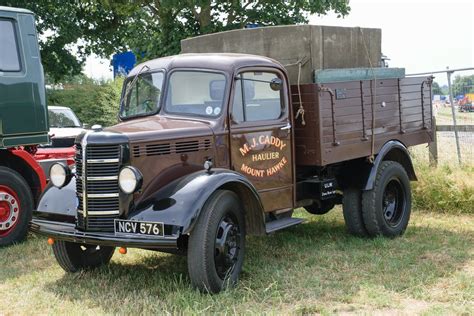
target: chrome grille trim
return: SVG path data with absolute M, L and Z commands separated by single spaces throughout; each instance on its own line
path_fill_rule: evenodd
M 104 163 L 118 163 L 119 161 L 119 159 L 87 159 L 87 163 L 101 164 Z
M 87 192 L 87 188 L 86 186 L 87 180 L 86 169 L 87 161 L 86 157 L 87 139 L 88 135 L 93 131 L 88 131 L 84 136 L 81 142 L 82 156 L 82 191 L 83 193 Z M 82 197 L 82 206 L 84 221 L 86 220 L 87 214 L 87 194 L 83 194 Z
M 108 198 L 119 197 L 119 193 L 112 193 L 96 194 L 89 194 L 91 193 L 87 194 L 87 198 Z
M 118 176 L 111 176 L 95 177 L 91 176 L 86 179 L 89 181 L 102 181 L 117 180 L 118 178 Z
M 82 139 L 81 144 L 77 144 L 78 148 L 76 152 L 76 163 L 81 169 L 76 175 L 76 193 L 79 199 L 79 204 L 77 208 L 77 227 L 89 231 L 113 231 L 114 227 L 114 221 L 120 214 L 120 194 L 118 182 L 118 173 L 122 158 L 123 145 L 119 144 L 89 144 L 87 140 L 90 132 L 87 132 Z
M 89 211 L 89 215 L 119 215 L 120 211 L 118 210 L 112 210 L 108 211 Z

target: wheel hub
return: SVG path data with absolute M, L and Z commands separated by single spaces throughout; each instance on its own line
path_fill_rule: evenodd
M 227 275 L 231 273 L 234 266 L 237 262 L 240 248 L 240 231 L 238 226 L 230 217 L 226 217 L 221 220 L 217 231 L 215 243 L 215 259 L 216 271 L 220 278 L 224 279 Z
M 402 217 L 404 210 L 404 192 L 399 181 L 395 179 L 391 179 L 388 183 L 384 191 L 382 204 L 384 217 L 386 221 L 390 226 L 394 226 L 398 225 Z
M 0 232 L 6 231 L 12 228 L 16 223 L 18 221 L 20 208 L 19 204 L 18 199 L 13 193 L 10 189 L 0 187 Z

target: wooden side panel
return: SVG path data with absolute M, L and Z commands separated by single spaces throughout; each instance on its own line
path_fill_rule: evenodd
M 425 77 L 412 78 L 356 81 L 335 83 L 321 85 L 309 84 L 300 86 L 301 90 L 301 97 L 305 110 L 306 126 L 300 126 L 300 120 L 296 120 L 295 126 L 296 165 L 313 165 L 322 166 L 351 159 L 369 156 L 378 152 L 385 142 L 392 140 L 398 140 L 408 146 L 429 142 L 432 136 L 431 80 Z M 297 86 L 292 86 L 292 92 L 293 104 L 296 111 L 299 106 L 299 96 Z M 372 137 L 375 137 L 374 149 L 372 153 Z

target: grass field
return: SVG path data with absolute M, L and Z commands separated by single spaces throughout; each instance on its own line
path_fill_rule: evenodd
M 453 124 L 451 107 L 439 106 L 438 107 L 436 111 L 436 116 L 437 124 L 442 125 L 451 125 Z M 474 123 L 474 112 L 459 112 L 456 108 L 455 113 L 456 111 L 456 118 L 457 124 L 462 125 L 473 125 Z
M 473 213 L 454 215 L 414 211 L 408 230 L 403 237 L 392 240 L 380 238 L 370 240 L 351 237 L 345 231 L 341 212 L 339 208 L 323 216 L 309 216 L 300 211 L 298 215 L 308 218 L 304 224 L 267 237 L 253 237 L 247 239 L 247 253 L 241 280 L 236 288 L 217 295 L 200 294 L 189 286 L 185 257 L 129 249 L 129 254 L 123 256 L 116 253 L 111 264 L 99 270 L 68 275 L 59 268 L 45 239 L 33 236 L 25 243 L 0 250 L 0 314 L 10 315 L 27 314 L 136 314 L 189 313 L 256 313 L 265 312 L 279 314 L 335 313 L 470 314 L 474 313 L 474 218 Z

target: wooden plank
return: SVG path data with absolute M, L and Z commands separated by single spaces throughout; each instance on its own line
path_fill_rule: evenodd
M 351 98 L 353 99 L 337 100 L 334 105 L 335 109 L 339 108 L 345 108 L 353 106 L 357 107 L 361 107 L 361 98 Z M 374 106 L 381 106 L 383 102 L 387 103 L 394 102 L 398 103 L 398 95 L 388 95 L 384 96 L 377 96 L 374 100 Z M 329 111 L 331 108 L 331 103 L 328 99 L 327 101 L 321 100 L 320 106 L 323 111 L 328 109 Z M 402 106 L 407 102 L 415 100 L 419 100 L 420 107 L 421 105 L 421 96 L 422 95 L 418 94 L 418 98 L 408 99 L 405 95 L 405 99 L 402 99 Z M 371 103 L 372 101 L 370 97 L 364 97 L 364 105 L 367 109 L 371 107 Z M 424 100 L 425 107 L 429 107 L 431 103 L 430 95 L 425 95 Z
M 392 87 L 383 87 L 373 90 L 374 95 L 380 96 L 389 95 L 398 95 L 398 89 L 397 85 Z M 337 99 L 335 96 L 336 101 L 337 100 L 349 99 L 354 98 L 360 98 L 361 97 L 360 93 L 361 89 L 352 89 L 350 90 L 341 90 L 345 97 Z M 421 98 L 421 86 L 415 85 L 410 85 L 408 86 L 401 86 L 400 91 L 401 95 L 408 93 L 418 93 Z M 321 93 L 321 100 L 330 100 L 330 93 Z M 372 91 L 368 88 L 366 88 L 362 90 L 364 95 L 365 96 L 370 96 Z M 429 86 L 425 86 L 423 89 L 424 93 L 429 95 L 430 91 Z
M 428 144 L 429 150 L 429 161 L 431 166 L 435 166 L 436 167 L 438 163 L 438 155 L 437 136 L 435 132 L 433 141 Z M 433 125 L 436 126 L 436 117 L 433 117 Z
M 439 132 L 454 132 L 454 125 L 436 125 L 436 131 Z M 457 131 L 460 132 L 474 132 L 474 125 L 457 125 Z
M 339 141 L 344 140 L 361 140 L 363 136 L 362 129 L 357 130 L 337 133 L 335 138 Z M 393 132 L 400 133 L 400 125 L 387 125 L 382 127 L 377 127 L 375 130 L 375 136 L 383 133 Z M 408 122 L 403 125 L 405 132 L 412 130 L 422 130 L 422 121 L 415 121 L 413 122 Z M 328 133 L 323 133 L 323 137 L 322 144 L 332 144 L 333 141 L 332 130 L 328 130 Z M 372 133 L 370 128 L 366 128 L 366 134 L 369 139 Z M 428 130 L 431 130 L 431 121 L 426 123 Z M 326 132 L 326 129 L 323 131 Z
M 394 120 L 399 123 L 399 109 L 391 109 L 383 111 L 375 111 L 375 119 L 376 123 L 383 122 L 382 119 L 390 119 Z M 346 124 L 353 124 L 362 122 L 362 115 L 360 112 L 352 115 L 336 116 L 336 126 L 340 126 Z M 405 117 L 408 116 L 417 115 L 421 119 L 421 107 L 413 107 L 408 109 L 403 109 L 402 122 L 406 122 Z M 332 126 L 332 119 L 329 115 L 329 117 L 322 117 L 323 127 Z M 371 112 L 365 114 L 365 122 L 371 122 L 372 118 Z M 425 120 L 430 116 L 430 111 L 425 108 Z
M 362 115 L 362 108 L 360 104 L 359 106 L 343 107 L 335 107 L 335 117 L 342 117 L 356 115 Z M 409 101 L 405 101 L 402 107 L 402 115 L 404 115 L 406 110 L 408 110 L 407 114 L 412 113 L 412 109 L 418 109 L 421 114 L 421 101 L 413 100 Z M 398 102 L 390 102 L 383 108 L 380 107 L 376 109 L 375 113 L 387 111 L 394 111 L 398 112 Z M 322 118 L 332 118 L 331 109 L 325 109 L 321 113 Z M 366 105 L 364 108 L 365 116 L 371 116 L 372 111 L 371 107 Z M 425 107 L 425 114 L 431 116 L 431 107 Z M 305 107 L 306 112 L 313 112 L 307 109 L 309 107 Z

